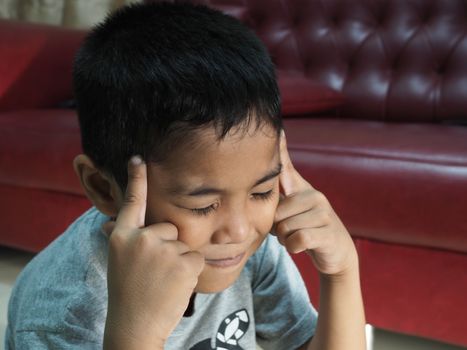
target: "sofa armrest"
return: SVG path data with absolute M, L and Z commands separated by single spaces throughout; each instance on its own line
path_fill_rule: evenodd
M 0 78 L 0 111 L 32 108 L 55 107 L 64 101 L 72 98 L 71 79 L 73 59 L 76 51 L 84 37 L 86 31 L 68 29 L 45 25 L 5 20 L 0 20 Z

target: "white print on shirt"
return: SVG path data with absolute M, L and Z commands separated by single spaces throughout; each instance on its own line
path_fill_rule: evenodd
M 211 344 L 211 339 L 205 339 L 194 346 L 189 350 L 243 350 L 243 349 L 238 342 L 245 334 L 249 326 L 249 316 L 246 309 L 243 309 L 236 311 L 226 317 L 222 322 L 217 331 L 214 349 Z

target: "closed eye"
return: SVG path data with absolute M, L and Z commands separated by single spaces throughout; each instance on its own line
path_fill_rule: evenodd
M 207 207 L 201 208 L 196 208 L 190 209 L 194 214 L 203 216 L 207 215 L 213 211 L 217 209 L 218 205 L 219 204 L 215 203 Z
M 215 203 L 211 205 L 203 208 L 194 208 L 190 209 L 194 214 L 202 216 L 205 216 L 216 210 L 218 206 L 218 203 Z M 267 200 L 269 199 L 273 196 L 274 192 L 271 188 L 271 190 L 264 192 L 260 192 L 251 194 L 251 195 L 254 199 L 261 200 Z
M 274 193 L 272 189 L 266 192 L 254 193 L 253 192 L 252 196 L 254 199 L 267 200 L 271 198 Z

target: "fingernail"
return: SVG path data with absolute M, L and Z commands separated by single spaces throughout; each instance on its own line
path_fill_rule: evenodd
M 137 155 L 136 156 L 132 156 L 130 162 L 134 165 L 138 165 L 142 164 L 143 161 L 142 160 L 141 156 Z

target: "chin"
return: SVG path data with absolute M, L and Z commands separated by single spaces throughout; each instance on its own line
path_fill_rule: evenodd
M 194 291 L 198 293 L 208 294 L 221 292 L 233 285 L 240 275 L 249 258 L 253 255 L 266 237 L 266 234 L 259 237 L 250 247 L 238 263 L 232 266 L 216 266 L 206 263 L 203 271 L 199 277 L 197 286 L 195 287 Z
M 225 272 L 220 269 L 215 268 L 207 266 L 200 276 L 196 287 L 194 291 L 198 293 L 208 294 L 221 292 L 226 289 L 233 285 L 240 275 L 243 269 L 244 265 L 243 263 L 242 266 L 237 269 L 233 271 Z M 220 270 L 222 271 L 215 271 Z

